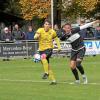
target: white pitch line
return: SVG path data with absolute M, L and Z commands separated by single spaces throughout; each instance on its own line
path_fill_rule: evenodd
M 88 85 L 100 85 L 100 83 L 90 83 L 90 82 L 86 84 L 82 83 L 79 84 Z M 68 82 L 58 82 L 61 83 L 66 83 L 72 85 L 76 83 Z
M 4 81 L 13 82 L 26 82 L 39 83 L 45 83 L 50 81 L 41 81 L 29 80 L 21 80 L 9 79 L 0 79 L 0 81 Z
M 24 82 L 28 83 L 26 82 L 31 83 L 49 83 L 51 81 L 43 81 L 31 80 L 20 80 L 8 79 L 0 79 L 0 81 L 13 82 Z M 69 82 L 57 81 L 58 85 L 59 83 L 64 84 L 69 84 L 74 85 Z M 81 84 L 86 85 L 100 85 L 100 83 L 89 83 L 85 84 L 81 83 Z

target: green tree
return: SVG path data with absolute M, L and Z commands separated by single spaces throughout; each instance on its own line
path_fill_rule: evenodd
M 5 7 L 4 12 L 18 16 L 20 16 L 21 11 L 20 7 L 19 0 L 7 0 L 4 5 L 5 5 Z
M 62 2 L 62 9 L 63 13 L 66 17 L 70 17 L 72 19 L 73 18 L 74 19 L 79 16 L 91 16 L 91 13 L 95 11 L 98 6 L 97 7 L 99 0 L 67 0 L 67 4 L 65 1 L 66 0 L 61 0 L 65 2 Z M 69 1 L 71 2 L 68 2 Z

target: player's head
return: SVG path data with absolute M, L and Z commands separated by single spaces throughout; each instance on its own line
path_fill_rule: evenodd
M 66 23 L 63 27 L 63 28 L 66 33 L 70 33 L 72 29 L 71 24 L 70 23 Z
M 51 24 L 49 20 L 45 20 L 44 24 L 44 28 L 46 32 L 47 31 L 51 28 Z

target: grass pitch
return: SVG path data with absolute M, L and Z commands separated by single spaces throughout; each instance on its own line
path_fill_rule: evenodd
M 42 80 L 41 78 L 43 73 L 43 69 L 41 63 L 35 63 L 30 59 L 19 59 L 8 61 L 4 61 L 0 60 L 0 100 L 100 100 L 100 56 L 94 56 L 96 57 L 90 56 L 89 57 L 85 57 L 83 64 L 85 71 L 88 77 L 89 84 L 85 85 L 81 84 L 77 85 L 78 84 L 69 84 L 69 83 L 74 81 L 74 78 L 71 71 L 70 72 L 69 63 L 69 59 L 67 58 L 51 58 L 50 62 L 55 75 L 58 82 L 58 84 L 53 86 L 49 85 L 49 83 L 50 83 L 48 79 L 46 80 Z M 82 83 L 82 79 L 80 74 L 81 83 Z

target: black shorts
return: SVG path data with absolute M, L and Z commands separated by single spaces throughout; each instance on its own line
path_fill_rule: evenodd
M 43 51 L 39 51 L 40 55 L 45 54 L 46 54 L 47 57 L 46 58 L 49 64 L 49 58 L 51 57 L 52 53 L 53 50 L 51 49 L 47 49 Z
M 85 47 L 77 51 L 73 51 L 72 49 L 71 54 L 71 58 L 70 59 L 74 61 L 78 60 L 76 59 L 81 59 L 82 60 L 85 54 L 86 49 L 85 48 Z

